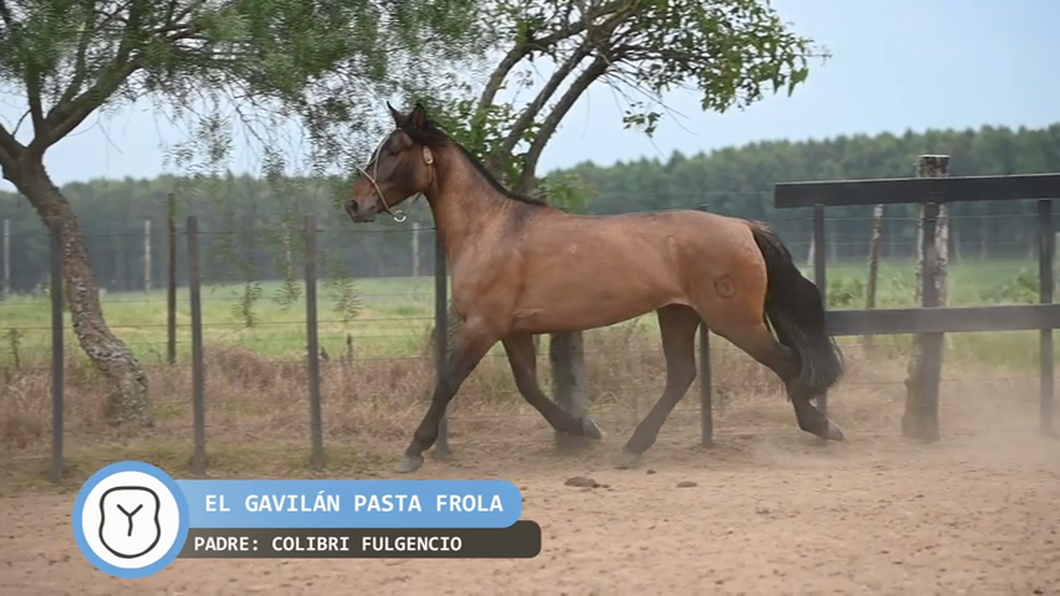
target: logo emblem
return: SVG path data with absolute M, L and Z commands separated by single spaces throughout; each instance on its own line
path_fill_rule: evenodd
M 73 515 L 74 534 L 79 547 L 88 560 L 101 571 L 120 578 L 140 578 L 155 574 L 170 564 L 182 550 L 188 534 L 188 508 L 183 494 L 174 479 L 157 467 L 141 462 L 127 461 L 106 466 L 94 474 L 83 486 L 76 500 Z

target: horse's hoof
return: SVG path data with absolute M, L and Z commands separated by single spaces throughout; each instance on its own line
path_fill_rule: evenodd
M 843 431 L 837 424 L 830 420 L 828 422 L 827 429 L 822 436 L 824 438 L 831 441 L 843 441 L 845 437 Z
M 615 466 L 620 469 L 630 469 L 635 467 L 641 458 L 641 454 L 633 452 L 627 449 L 623 449 Z
M 415 456 L 405 455 L 402 459 L 397 471 L 404 474 L 410 473 L 414 472 L 420 468 L 424 461 L 423 456 Z
M 583 436 L 591 439 L 598 440 L 602 439 L 602 432 L 599 426 L 595 421 L 588 417 L 582 418 Z

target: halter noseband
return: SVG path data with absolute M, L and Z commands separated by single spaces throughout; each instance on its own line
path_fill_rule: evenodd
M 371 183 L 375 189 L 383 208 L 383 212 L 391 216 L 394 221 L 398 223 L 402 223 L 407 219 L 407 215 L 416 202 L 423 194 L 419 193 L 414 197 L 408 208 L 404 210 L 398 209 L 396 211 L 391 209 L 387 202 L 384 194 L 381 190 L 374 175 L 370 174 L 361 166 L 355 166 Z M 428 166 L 428 170 L 431 178 L 427 185 L 433 182 L 434 176 L 434 169 L 433 165 L 434 161 L 433 154 L 427 146 L 421 146 L 421 153 L 424 163 Z M 389 136 L 388 134 L 379 144 L 372 154 L 373 173 L 377 175 L 380 153 L 382 148 Z

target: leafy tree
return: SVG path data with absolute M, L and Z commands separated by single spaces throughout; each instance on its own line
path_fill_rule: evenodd
M 426 84 L 421 94 L 438 99 L 455 130 L 465 131 L 457 137 L 519 191 L 529 192 L 539 185 L 537 167 L 542 153 L 570 110 L 593 84 L 608 84 L 628 98 L 623 124 L 652 134 L 665 110 L 664 94 L 678 87 L 694 87 L 700 95 L 702 109 L 723 112 L 734 107 L 742 108 L 782 89 L 789 93 L 808 77 L 808 59 L 827 56 L 808 39 L 794 34 L 765 0 L 721 0 L 713 3 L 696 0 L 499 0 L 483 13 L 493 27 L 492 41 L 501 56 L 483 84 L 463 82 L 457 78 Z M 587 396 L 581 334 L 552 336 L 553 361 L 559 365 L 552 378 L 572 378 L 574 395 L 557 395 L 558 400 L 584 407 Z M 585 207 L 585 192 L 560 177 L 545 181 L 545 195 L 569 208 Z M 526 102 L 499 100 L 502 91 L 513 87 L 530 92 Z M 553 68 L 543 85 L 534 86 L 532 74 L 543 62 Z M 569 370 L 563 370 L 570 361 L 566 354 L 575 354 Z
M 19 130 L 22 123 L 0 123 L 0 167 L 3 175 L 28 199 L 41 219 L 59 218 L 64 234 L 64 273 L 73 326 L 81 347 L 112 385 L 111 416 L 117 422 L 151 423 L 147 381 L 142 365 L 107 325 L 99 303 L 97 281 L 77 218 L 68 200 L 52 181 L 44 164 L 47 150 L 76 130 L 90 115 L 138 100 L 148 100 L 194 126 L 190 143 L 177 149 L 177 161 L 191 168 L 196 154 L 208 162 L 220 162 L 228 154 L 236 127 L 256 137 L 264 147 L 264 166 L 269 179 L 275 181 L 287 164 L 276 147 L 275 131 L 291 121 L 301 122 L 312 145 L 313 168 L 321 169 L 350 159 L 345 147 L 368 129 L 371 120 L 364 117 L 365 97 L 395 91 L 395 82 L 461 57 L 475 55 L 475 2 L 468 0 L 214 0 L 127 1 L 93 0 L 0 0 L 0 81 L 24 94 L 30 131 Z

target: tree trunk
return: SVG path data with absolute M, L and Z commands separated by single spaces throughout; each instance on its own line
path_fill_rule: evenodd
M 153 423 L 148 392 L 147 377 L 142 366 L 125 343 L 116 337 L 106 324 L 99 299 L 98 284 L 77 219 L 69 203 L 52 181 L 40 161 L 28 162 L 24 159 L 17 168 L 5 168 L 5 175 L 32 204 L 43 221 L 58 217 L 62 222 L 64 249 L 63 253 L 64 299 L 70 310 L 72 326 L 81 348 L 102 374 L 109 385 L 108 414 L 114 424 L 137 423 L 150 427 Z
M 944 333 L 917 334 L 914 338 L 913 354 L 907 369 L 908 376 L 905 382 L 907 393 L 904 413 L 901 422 L 903 434 L 908 437 L 929 441 L 939 440 L 938 417 L 938 383 L 942 359 Z M 921 204 L 918 225 L 916 292 L 917 300 L 923 307 L 945 306 L 947 302 L 948 211 L 945 204 L 939 206 L 934 238 L 930 239 L 934 247 L 933 254 L 924 254 L 924 222 L 925 206 Z M 917 177 L 945 177 L 949 175 L 949 155 L 921 155 L 918 162 Z M 922 269 L 926 266 L 932 268 L 935 280 L 933 297 L 923 293 Z
M 576 417 L 586 416 L 588 412 L 589 398 L 588 377 L 584 350 L 583 333 L 578 332 L 566 334 L 555 334 L 550 336 L 550 348 L 549 353 L 552 372 L 552 389 L 555 402 L 563 409 Z M 555 430 L 554 437 L 556 446 L 562 450 L 573 450 L 587 446 L 591 441 L 584 437 Z

